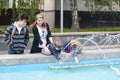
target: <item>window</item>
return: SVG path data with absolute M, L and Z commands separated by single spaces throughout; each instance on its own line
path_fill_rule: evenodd
M 40 10 L 44 11 L 44 0 L 40 0 Z

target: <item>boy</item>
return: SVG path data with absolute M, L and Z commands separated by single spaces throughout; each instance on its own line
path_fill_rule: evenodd
M 29 33 L 28 29 L 27 22 L 29 18 L 28 18 L 27 14 L 23 13 L 21 13 L 20 15 L 19 13 L 18 19 L 19 20 L 13 23 L 13 24 L 9 26 L 5 32 L 5 42 L 7 43 L 8 47 L 8 54 L 23 54 L 24 52 L 24 50 L 27 45 L 29 38 Z
M 78 61 L 76 49 L 79 47 L 80 47 L 80 42 L 79 41 L 74 39 L 74 40 L 67 41 L 63 44 L 62 49 L 63 52 L 70 53 L 71 51 L 73 58 L 74 56 L 75 63 L 78 64 Z
M 62 45 L 61 41 L 57 40 L 56 39 L 55 43 L 56 44 L 52 43 L 47 46 L 50 51 L 50 53 L 54 55 L 57 60 L 60 64 L 63 64 L 60 57 L 59 56 L 60 52 L 61 54 L 61 49 Z M 42 52 L 43 53 L 45 53 L 43 49 Z

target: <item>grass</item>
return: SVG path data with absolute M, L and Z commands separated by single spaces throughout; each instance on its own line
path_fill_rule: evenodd
M 3 34 L 7 27 L 8 26 L 0 26 L 0 34 Z
M 81 31 L 84 32 L 99 32 L 112 31 L 120 31 L 120 27 L 94 27 L 96 28 L 90 27 L 92 28 L 84 27 L 86 28 L 82 28 Z M 50 32 L 60 32 L 60 28 L 54 28 L 50 30 L 52 31 Z M 70 28 L 64 28 L 63 32 L 70 32 Z
M 108 31 L 120 31 L 120 27 L 98 27 L 94 28 L 83 28 L 82 31 L 85 32 L 94 32 L 101 31 L 99 32 Z
M 0 25 L 0 27 L 1 29 L 6 30 L 7 26 L 3 25 Z
M 120 31 L 120 27 L 84 27 L 86 28 L 82 28 L 81 31 L 84 32 L 99 32 L 112 31 Z M 60 28 L 51 28 L 51 32 L 53 33 L 57 33 L 55 32 L 59 33 L 60 32 Z M 63 32 L 70 32 L 70 28 L 65 28 L 64 27 Z M 8 26 L 0 26 L 1 29 L 5 31 L 7 27 Z M 29 30 L 31 34 L 32 32 L 31 28 L 30 30 Z M 0 34 L 3 34 L 1 31 Z
M 56 33 L 57 32 L 61 32 L 60 29 L 61 28 L 53 28 L 52 27 L 51 32 Z M 65 28 L 64 30 L 63 28 L 63 32 L 70 32 L 70 29 L 69 28 Z

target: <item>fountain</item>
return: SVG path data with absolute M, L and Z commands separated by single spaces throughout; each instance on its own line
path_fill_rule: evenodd
M 120 70 L 116 69 L 118 68 L 113 67 L 113 65 L 114 63 L 109 60 L 103 49 L 103 47 L 108 46 L 110 47 L 111 46 L 120 44 L 120 34 L 112 35 L 106 34 L 102 33 L 104 34 L 93 34 L 86 37 L 82 37 L 75 39 L 81 42 L 82 44 L 82 46 L 77 50 L 78 52 L 82 49 L 86 47 L 93 47 L 99 50 L 99 52 L 103 54 L 103 58 L 107 60 L 105 61 L 108 63 L 104 64 L 105 63 L 101 64 L 97 64 L 98 65 L 106 65 L 107 66 L 116 72 L 117 75 L 120 75 Z M 84 65 L 86 64 L 82 65 L 84 64 L 80 65 L 82 64 L 74 65 L 75 64 L 69 65 L 64 65 L 68 58 L 72 55 L 70 54 L 69 54 L 63 59 L 63 63 L 65 63 L 63 65 L 59 65 L 55 66 L 53 65 L 48 67 L 52 69 L 59 68 L 76 68 L 84 66 L 95 66 L 96 64 L 88 64 Z M 99 37 L 99 40 L 96 40 L 96 37 Z M 66 48 L 68 46 L 67 44 Z

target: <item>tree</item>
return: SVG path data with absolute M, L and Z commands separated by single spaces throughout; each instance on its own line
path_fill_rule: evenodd
M 4 1 L 0 0 L 0 16 L 3 8 L 3 6 L 2 8 L 3 4 L 3 2 Z
M 39 11 L 39 6 L 40 0 L 17 0 L 13 0 L 13 21 L 17 20 L 16 19 L 16 17 L 19 13 L 24 12 L 28 13 L 28 14 L 30 18 L 30 22 L 32 22 L 34 18 L 35 13 Z M 16 2 L 17 1 L 17 5 Z
M 119 5 L 120 0 L 85 0 L 85 4 L 87 8 L 91 11 L 102 11 L 100 10 L 109 11 L 107 10 L 112 11 L 116 11 L 117 9 L 118 8 L 114 5 Z
M 8 5 L 8 0 L 0 0 L 0 16 L 3 16 L 4 15 L 6 10 L 6 9 L 9 7 L 5 5 Z M 4 33 L 4 31 L 0 26 L 0 32 Z
M 102 10 L 106 10 L 104 11 L 108 10 L 112 11 L 113 10 L 117 10 L 115 6 L 115 5 L 119 5 L 120 1 L 120 0 L 83 0 L 85 3 L 85 5 L 88 9 L 89 10 L 93 13 L 95 13 L 95 11 L 100 10 L 98 11 Z M 70 0 L 71 7 L 72 13 L 72 24 L 71 31 L 73 32 L 77 32 L 81 31 L 79 26 L 78 13 L 78 5 L 77 4 L 79 0 Z
M 72 25 L 71 30 L 72 32 L 76 31 L 79 32 L 80 30 L 78 17 L 78 11 L 77 4 L 77 0 L 70 0 L 72 13 Z
M 8 9 L 8 5 L 9 3 L 8 2 L 10 1 L 6 0 L 0 0 L 0 17 L 2 15 L 2 11 L 4 8 L 4 10 Z

